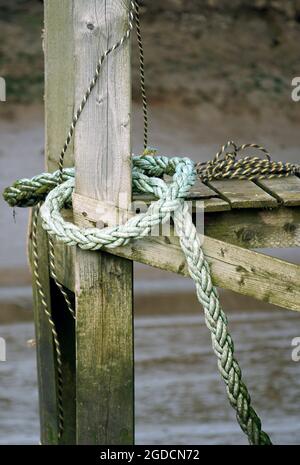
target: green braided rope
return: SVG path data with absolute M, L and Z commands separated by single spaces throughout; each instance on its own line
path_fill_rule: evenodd
M 300 175 L 300 166 L 297 164 L 272 161 L 264 148 L 254 144 L 247 144 L 237 147 L 234 142 L 230 141 L 222 147 L 213 160 L 206 162 L 201 162 L 196 164 L 196 169 L 199 179 L 204 182 L 221 179 L 244 179 L 253 180 L 278 178 L 293 175 Z M 11 186 L 6 188 L 3 193 L 4 200 L 12 207 L 29 207 L 37 204 L 44 199 L 49 192 L 61 182 L 61 171 L 59 170 L 53 173 L 43 173 L 30 179 L 24 179 L 18 180 Z M 174 166 L 169 165 L 164 159 L 167 157 L 155 157 L 156 162 L 153 162 L 154 158 L 147 156 L 141 157 L 133 157 L 133 170 L 147 170 L 148 176 L 161 176 L 164 174 L 172 175 L 174 172 Z M 267 158 L 251 157 L 247 156 L 237 160 L 238 153 L 243 151 L 248 148 L 256 148 L 265 153 Z M 62 169 L 62 180 L 65 181 L 75 176 L 74 168 Z M 138 182 L 133 184 L 134 190 L 139 190 Z M 226 149 L 231 146 L 235 149 L 231 152 L 226 152 Z
M 12 207 L 30 207 L 35 205 L 44 200 L 47 194 L 60 183 L 60 172 L 59 170 L 53 173 L 42 173 L 30 179 L 25 178 L 15 181 L 12 186 L 6 188 L 3 193 L 4 200 Z M 63 181 L 66 181 L 72 177 L 74 177 L 74 168 L 63 169 Z
M 46 173 L 29 180 L 22 180 L 5 190 L 4 197 L 10 205 L 29 206 L 46 196 L 46 200 L 41 209 L 43 226 L 48 233 L 69 245 L 76 245 L 84 249 L 97 250 L 103 247 L 111 248 L 127 244 L 130 240 L 144 237 L 150 233 L 152 227 L 169 219 L 169 215 L 172 215 L 182 250 L 185 255 L 190 275 L 195 283 L 198 299 L 204 308 L 205 320 L 211 334 L 213 348 L 218 360 L 218 368 L 225 383 L 230 404 L 235 409 L 238 422 L 248 438 L 250 444 L 271 444 L 269 437 L 262 429 L 261 422 L 251 404 L 251 399 L 246 386 L 242 379 L 242 374 L 238 363 L 234 357 L 234 345 L 228 330 L 227 318 L 220 305 L 218 294 L 212 282 L 210 268 L 201 248 L 201 239 L 196 230 L 184 199 L 196 179 L 195 164 L 187 158 L 175 158 L 145 156 L 141 157 L 133 157 L 133 190 L 154 194 L 159 200 L 151 204 L 147 212 L 137 215 L 129 220 L 126 224 L 102 229 L 94 228 L 83 229 L 63 220 L 60 211 L 63 207 L 70 206 L 74 183 L 74 169 L 64 170 L 63 175 L 66 181 L 59 185 L 58 172 L 52 174 Z M 159 176 L 164 174 L 173 175 L 172 183 L 166 184 Z

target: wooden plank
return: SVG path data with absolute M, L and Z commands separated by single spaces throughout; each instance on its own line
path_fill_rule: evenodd
M 149 195 L 137 195 L 133 196 L 133 201 L 129 210 L 117 207 L 112 203 L 100 201 L 74 193 L 72 199 L 72 203 L 74 211 L 74 217 L 77 223 L 84 225 L 86 227 L 94 227 L 92 226 L 102 227 L 109 224 L 114 225 L 124 223 L 136 213 L 147 210 L 151 202 L 157 200 L 154 196 L 150 197 Z M 205 211 L 206 213 L 211 212 L 230 211 L 230 204 L 218 198 L 201 199 L 203 198 L 187 200 L 191 202 L 191 210 L 194 212 Z
M 300 311 L 300 267 L 296 265 L 269 256 L 245 249 L 211 238 L 205 237 L 203 248 L 210 265 L 214 282 L 217 286 L 259 299 L 291 310 Z M 109 252 L 143 263 L 169 271 L 188 276 L 187 268 L 184 256 L 178 243 L 178 238 L 166 237 L 168 238 L 152 238 L 135 241 L 125 247 L 110 250 Z
M 34 306 L 37 348 L 37 359 L 40 407 L 41 439 L 42 444 L 75 444 L 75 392 L 74 377 L 75 345 L 72 336 L 74 332 L 74 324 L 68 317 L 65 306 L 60 293 L 54 284 L 49 272 L 48 247 L 47 236 L 39 224 L 38 229 L 39 253 L 39 270 L 48 308 L 54 318 L 61 346 L 63 378 L 63 406 L 65 421 L 62 437 L 58 440 L 58 394 L 56 382 L 57 375 L 53 339 L 50 325 L 41 303 L 41 297 L 37 291 L 36 282 L 33 283 L 34 293 Z M 45 62 L 45 87 L 46 127 L 45 161 L 48 170 L 57 169 L 59 152 L 67 132 L 73 106 L 72 73 L 73 69 L 72 65 L 73 57 L 71 35 L 72 23 L 70 13 L 72 9 L 72 2 L 54 0 L 45 2 L 45 29 L 44 40 Z M 29 240 L 29 252 L 32 261 L 31 243 Z M 65 45 L 63 55 L 61 46 L 62 41 Z M 67 80 L 67 86 L 60 85 Z
M 33 288 L 33 301 L 37 362 L 39 397 L 40 429 L 40 440 L 42 444 L 49 445 L 54 445 L 58 444 L 58 421 L 57 398 L 56 373 L 56 364 L 54 352 L 54 347 L 52 334 L 48 319 L 43 309 L 42 298 L 39 292 L 34 276 L 32 277 Z M 37 240 L 39 253 L 39 276 L 46 302 L 49 309 L 51 309 L 51 298 L 49 269 L 48 252 L 48 244 L 47 233 L 43 230 L 39 221 L 37 229 Z M 32 234 L 32 219 L 29 234 L 29 256 L 32 270 L 33 268 L 33 256 L 31 244 Z
M 292 207 L 282 207 L 274 209 L 235 209 L 225 213 L 219 212 L 215 214 L 211 213 L 205 215 L 204 228 L 205 235 L 246 248 L 266 248 L 295 247 L 299 246 L 300 230 L 300 209 Z
M 227 211 L 231 209 L 230 204 L 222 199 L 218 197 L 206 198 L 191 198 L 187 197 L 187 200 L 195 201 L 199 201 L 203 202 L 203 207 L 204 205 L 205 212 Z M 146 208 L 153 201 L 157 200 L 153 195 L 143 194 L 133 194 L 133 202 L 137 203 L 140 207 L 140 203 L 144 203 Z
M 212 212 L 216 212 L 227 211 L 231 209 L 231 207 L 229 203 L 220 198 L 216 197 L 215 198 L 203 199 L 204 209 L 206 213 Z
M 229 202 L 232 208 L 252 208 L 271 207 L 275 207 L 278 205 L 278 201 L 268 193 L 266 192 L 253 182 L 246 180 L 219 180 L 208 182 L 208 186 L 216 191 L 220 197 Z
M 45 4 L 45 115 L 45 134 L 46 138 L 45 159 L 47 170 L 52 171 L 57 169 L 59 156 L 71 123 L 74 107 L 74 49 L 72 15 L 73 3 L 69 1 L 47 0 Z M 74 323 L 60 292 L 51 278 L 51 294 L 52 312 L 59 338 L 62 356 L 63 390 L 62 394 L 64 415 L 64 428 L 59 444 L 75 444 L 76 440 L 75 429 L 76 410 L 75 397 L 75 346 Z M 74 166 L 74 158 L 71 143 L 65 158 L 65 166 Z
M 214 283 L 218 286 L 274 304 L 291 310 L 300 311 L 300 266 L 256 252 L 249 250 L 212 238 L 205 236 L 203 247 L 206 256 L 210 264 Z M 184 256 L 181 250 L 177 237 L 151 237 L 133 241 L 128 245 L 114 249 L 107 249 L 107 252 L 168 271 L 187 276 L 188 272 Z M 71 287 L 74 286 L 74 279 L 70 276 L 65 284 Z M 64 280 L 64 274 L 62 270 L 58 270 L 59 279 Z M 296 245 L 300 246 L 300 236 Z M 74 258 L 70 254 L 69 258 L 72 262 Z
M 194 198 L 198 199 L 201 198 L 206 198 L 217 197 L 217 195 L 215 191 L 211 189 L 198 178 L 197 178 L 194 184 L 191 188 L 190 190 L 187 198 L 191 199 Z M 172 176 L 166 175 L 164 175 L 164 180 L 168 183 L 172 182 Z
M 300 179 L 295 176 L 288 176 L 290 177 L 281 178 L 267 179 L 256 181 L 256 184 L 271 194 L 279 200 L 283 205 L 288 206 L 300 206 Z
M 63 381 L 62 401 L 64 416 L 64 427 L 62 435 L 59 439 L 58 420 L 58 395 L 57 382 L 56 357 L 51 329 L 48 318 L 45 313 L 40 294 L 33 275 L 34 315 L 37 352 L 37 360 L 39 395 L 41 435 L 41 444 L 75 444 L 75 329 L 74 320 L 68 309 L 60 291 L 51 277 L 49 271 L 49 247 L 47 233 L 43 230 L 40 218 L 38 222 L 37 232 L 39 256 L 38 260 L 39 266 L 39 273 L 43 291 L 47 303 L 47 307 L 51 312 L 60 345 L 62 363 Z M 59 279 L 68 290 L 69 286 L 65 284 L 65 280 L 68 275 L 67 266 L 74 265 L 74 255 L 70 247 L 64 247 L 64 251 L 55 246 L 55 261 L 59 276 L 65 266 L 65 278 Z M 31 215 L 29 225 L 29 233 L 28 250 L 32 271 L 33 269 L 32 231 L 33 225 Z M 69 287 L 74 289 L 74 272 L 71 272 L 73 285 Z
M 77 317 L 76 326 L 77 356 L 77 444 L 108 445 L 132 444 L 134 440 L 133 379 L 132 275 L 132 262 L 103 253 L 87 252 L 77 249 L 75 261 L 75 286 Z M 130 45 L 127 41 L 124 46 L 109 56 L 101 70 L 99 80 L 78 123 L 75 134 L 76 193 L 100 201 L 107 201 L 126 210 L 131 202 L 131 157 L 130 134 L 131 93 L 130 76 Z M 127 28 L 129 0 L 87 0 L 83 2 L 74 2 L 74 29 L 76 68 L 75 72 L 76 78 L 75 93 L 78 105 L 93 75 L 100 56 L 107 48 L 119 40 Z M 80 220 L 80 212 L 75 212 L 76 222 Z
M 195 183 L 190 190 L 186 198 L 188 200 L 199 200 L 203 201 L 204 208 L 206 212 L 226 211 L 232 209 L 229 203 L 218 195 L 215 190 L 212 189 L 202 182 L 197 178 Z M 134 200 L 141 200 L 142 195 L 138 194 L 134 194 Z M 164 178 L 169 182 L 171 181 L 171 176 L 165 176 Z M 153 200 L 153 196 L 148 196 L 149 203 Z M 147 199 L 147 196 L 143 197 Z
M 207 185 L 203 183 L 197 178 L 195 182 L 195 183 L 190 190 L 187 198 L 190 199 L 194 199 L 218 197 L 218 196 L 214 190 L 210 189 Z
M 68 0 L 45 0 L 45 36 L 44 47 L 46 59 L 45 62 L 45 103 L 46 107 L 45 120 L 45 133 L 47 142 L 45 152 L 47 171 L 53 171 L 58 169 L 58 158 L 71 123 L 74 109 L 74 49 L 72 16 L 73 2 Z M 73 152 L 71 143 L 65 158 L 65 166 L 74 166 Z
M 112 256 L 103 252 L 85 252 L 80 250 L 76 252 L 75 272 L 76 276 L 77 329 L 77 444 L 112 444 L 117 445 L 131 444 L 133 440 L 133 353 L 132 322 L 132 275 L 133 269 L 131 261 Z M 85 320 L 81 314 L 84 310 Z
M 117 206 L 112 202 L 105 202 L 98 200 L 92 199 L 88 197 L 73 193 L 72 200 L 75 221 L 79 224 L 83 224 L 87 227 L 91 226 L 95 226 L 102 228 L 108 225 L 111 226 L 124 223 L 130 219 L 133 215 L 132 211 L 121 208 Z

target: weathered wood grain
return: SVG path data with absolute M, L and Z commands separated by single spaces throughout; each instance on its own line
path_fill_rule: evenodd
M 105 253 L 89 252 L 77 250 L 75 263 L 76 283 L 77 323 L 76 327 L 77 349 L 77 440 L 78 444 L 113 444 L 118 445 L 131 444 L 133 440 L 133 410 L 134 406 L 133 365 L 132 306 L 132 262 Z
M 73 192 L 72 201 L 75 222 L 84 225 L 85 227 L 96 226 L 100 228 L 109 225 L 111 226 L 125 223 L 127 221 L 133 216 L 133 212 L 129 210 L 118 207 L 112 202 L 103 201 L 92 199 Z
M 225 242 L 205 236 L 203 247 L 206 256 L 210 264 L 214 283 L 218 286 L 274 304 L 291 310 L 300 311 L 300 266 Z M 168 271 L 188 276 L 187 266 L 177 237 L 149 237 L 134 241 L 125 246 L 107 250 L 107 252 Z M 74 276 L 69 274 L 64 284 L 72 289 L 74 288 Z M 59 278 L 62 282 L 66 277 L 63 269 L 58 269 Z M 70 270 L 75 256 L 69 253 L 70 265 Z M 63 254 L 64 246 L 58 245 L 58 253 Z M 300 246 L 300 239 L 298 245 Z
M 77 444 L 108 445 L 132 444 L 134 440 L 133 369 L 132 281 L 132 262 L 103 253 L 85 252 L 77 249 L 75 261 L 75 287 L 77 318 L 76 325 L 77 357 Z M 75 140 L 76 194 L 83 195 L 95 200 L 110 202 L 126 210 L 131 201 L 131 157 L 130 134 L 131 93 L 130 78 L 130 45 L 128 41 L 124 46 L 108 57 L 100 73 L 100 78 L 82 114 L 75 132 Z M 128 0 L 87 0 L 83 2 L 74 2 L 74 27 L 76 74 L 75 93 L 78 105 L 93 75 L 100 56 L 107 48 L 119 40 L 127 29 Z M 75 221 L 81 222 L 81 211 L 74 211 Z
M 46 165 L 48 171 L 53 171 L 58 169 L 58 160 L 61 149 L 64 143 L 71 123 L 74 110 L 74 49 L 72 17 L 74 2 L 67 0 L 45 0 L 44 4 L 45 18 L 44 46 L 45 56 L 45 104 L 46 108 L 45 117 L 45 133 L 47 142 L 45 151 Z M 71 143 L 65 158 L 65 166 L 74 166 L 73 149 L 73 144 Z
M 75 135 L 76 181 L 76 192 L 96 199 L 113 201 L 126 208 L 131 199 L 126 198 L 131 180 L 130 119 L 131 108 L 130 53 L 128 43 L 112 54 L 104 61 L 96 87 L 79 121 Z M 74 3 L 75 51 L 75 67 L 76 83 L 75 87 L 76 103 L 80 102 L 95 72 L 96 65 L 101 55 L 108 47 L 118 41 L 125 31 L 128 23 L 127 13 L 128 1 L 116 0 L 89 0 Z
M 231 209 L 230 204 L 219 197 L 213 197 L 209 198 L 201 197 L 191 197 L 187 196 L 187 200 L 195 203 L 197 201 L 202 202 L 205 212 L 227 211 Z M 138 204 L 143 203 L 147 206 L 153 201 L 157 200 L 153 195 L 143 194 L 133 194 L 133 202 L 138 203 Z
M 216 181 L 211 181 L 207 183 L 210 188 L 215 190 L 221 198 L 229 202 L 232 208 L 252 208 L 271 207 L 275 207 L 278 205 L 278 201 L 267 192 L 265 191 L 253 182 L 246 180 L 218 180 Z
M 273 209 L 233 209 L 228 212 L 209 213 L 205 214 L 204 229 L 205 235 L 243 247 L 250 248 L 272 248 L 299 247 L 300 243 L 300 209 L 293 207 L 281 207 Z
M 300 206 L 300 179 L 295 176 L 288 176 L 290 177 L 281 178 L 267 179 L 256 181 L 256 184 L 275 197 L 279 200 L 279 202 L 286 206 Z
M 57 398 L 56 373 L 56 363 L 55 359 L 53 339 L 47 316 L 45 315 L 34 276 L 33 279 L 33 302 L 37 359 L 39 398 L 40 426 L 40 439 L 42 444 L 54 445 L 58 444 L 58 421 Z M 49 308 L 51 309 L 51 297 L 49 267 L 48 254 L 48 243 L 47 234 L 42 228 L 39 221 L 37 232 L 37 236 L 38 248 L 40 252 L 39 261 L 39 275 L 46 301 Z M 31 242 L 31 233 L 32 227 L 30 224 L 29 233 L 29 258 L 33 270 L 33 258 Z
M 75 351 L 74 336 L 74 324 L 67 313 L 65 304 L 53 281 L 50 276 L 48 254 L 48 243 L 47 234 L 38 226 L 39 271 L 49 310 L 52 314 L 56 324 L 61 346 L 63 370 L 63 405 L 65 420 L 63 435 L 58 440 L 58 415 L 57 404 L 58 400 L 56 380 L 56 360 L 50 324 L 41 304 L 41 298 L 33 279 L 34 299 L 34 307 L 37 347 L 37 357 L 39 392 L 41 433 L 41 444 L 75 444 L 75 395 L 74 372 Z M 45 62 L 45 86 L 46 132 L 45 157 L 46 167 L 50 170 L 57 169 L 57 163 L 61 147 L 65 139 L 73 110 L 73 78 L 72 19 L 72 2 L 67 1 L 47 0 L 45 4 L 45 27 L 44 40 Z M 66 160 L 68 164 L 73 165 L 71 150 Z M 29 239 L 29 253 L 32 261 L 31 241 Z
M 205 237 L 203 249 L 210 264 L 213 278 L 216 285 L 243 294 L 292 310 L 300 311 L 300 267 L 290 263 L 211 238 Z M 188 275 L 185 259 L 178 243 L 178 238 L 152 238 L 134 241 L 127 246 L 112 250 L 109 252 L 143 263 L 180 274 Z
M 52 333 L 48 318 L 45 313 L 34 277 L 33 278 L 33 292 L 34 298 L 33 303 L 36 338 L 40 413 L 41 439 L 41 444 L 75 444 L 75 327 L 74 320 L 68 309 L 60 291 L 50 275 L 48 255 L 49 251 L 47 234 L 44 230 L 39 219 L 37 231 L 39 256 L 39 273 L 48 308 L 51 312 L 59 339 L 62 362 L 63 382 L 62 400 L 64 413 L 64 428 L 62 436 L 58 439 L 58 396 L 57 383 L 56 356 Z M 63 284 L 66 280 L 68 275 L 67 265 L 74 264 L 74 254 L 70 248 L 65 246 L 63 251 L 59 246 L 55 248 L 55 261 L 60 277 L 62 269 L 65 269 L 65 277 L 60 279 Z M 32 219 L 30 215 L 28 250 L 31 267 L 33 270 L 32 239 Z M 70 295 L 71 300 L 73 300 L 69 286 L 64 284 L 65 288 Z M 74 272 L 72 272 L 73 282 L 74 284 Z

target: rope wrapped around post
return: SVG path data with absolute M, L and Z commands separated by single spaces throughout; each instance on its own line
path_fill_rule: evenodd
M 195 163 L 188 158 L 171 158 L 160 156 L 145 156 L 141 157 L 133 157 L 133 190 L 153 194 L 159 199 L 152 203 L 146 213 L 141 213 L 128 220 L 125 224 L 101 229 L 95 228 L 81 228 L 64 220 L 60 212 L 62 208 L 70 206 L 74 183 L 74 170 L 64 170 L 63 173 L 67 180 L 59 185 L 58 172 L 50 175 L 33 178 L 32 190 L 30 190 L 30 180 L 26 180 L 5 190 L 4 197 L 11 205 L 32 205 L 48 192 L 44 203 L 41 208 L 42 225 L 49 234 L 69 245 L 76 245 L 87 250 L 98 250 L 104 247 L 112 248 L 124 245 L 131 240 L 147 236 L 155 225 L 168 221 L 171 213 L 180 243 L 187 262 L 190 275 L 195 283 L 198 300 L 203 305 L 206 324 L 211 334 L 213 349 L 217 357 L 219 370 L 225 383 L 230 404 L 235 409 L 238 422 L 248 438 L 250 444 L 261 445 L 271 445 L 270 437 L 262 430 L 261 422 L 251 404 L 251 399 L 246 386 L 242 379 L 242 374 L 238 363 L 234 356 L 234 345 L 228 330 L 227 318 L 221 307 L 217 290 L 213 285 L 209 265 L 204 255 L 201 245 L 201 239 L 194 225 L 186 203 L 184 199 L 197 177 Z M 168 184 L 159 177 L 164 174 L 173 175 L 172 183 Z

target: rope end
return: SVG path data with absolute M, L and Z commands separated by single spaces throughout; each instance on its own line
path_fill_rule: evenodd
M 143 152 L 142 155 L 143 156 L 151 155 L 155 155 L 159 152 L 158 151 L 156 148 L 150 147 L 146 147 Z

